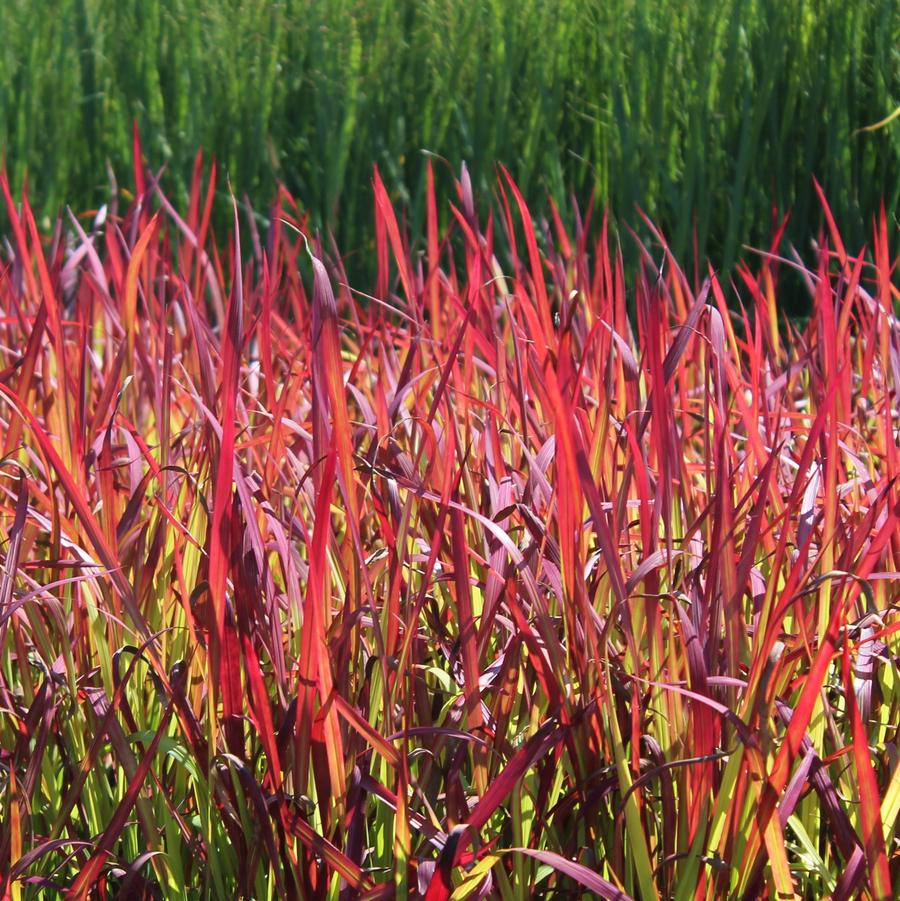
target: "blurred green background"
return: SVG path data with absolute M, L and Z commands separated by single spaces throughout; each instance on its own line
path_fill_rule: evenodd
M 862 244 L 882 197 L 891 212 L 900 202 L 900 118 L 872 133 L 857 130 L 887 117 L 900 103 L 900 3 L 893 0 L 522 0 L 217 0 L 0 0 L 0 145 L 17 188 L 28 173 L 30 195 L 44 215 L 52 216 L 64 203 L 85 210 L 108 199 L 107 161 L 129 185 L 131 120 L 139 122 L 148 164 L 168 166 L 164 184 L 181 203 L 197 147 L 216 157 L 239 197 L 246 193 L 264 214 L 281 179 L 318 223 L 331 227 L 352 268 L 364 269 L 372 236 L 371 166 L 376 161 L 395 199 L 406 202 L 413 226 L 423 217 L 425 150 L 441 156 L 436 170 L 445 187 L 464 159 L 483 201 L 490 200 L 497 161 L 507 165 L 529 200 L 544 209 L 548 191 L 564 203 L 571 192 L 584 204 L 593 188 L 621 222 L 636 222 L 636 203 L 663 225 L 678 252 L 691 255 L 694 228 L 699 251 L 727 268 L 747 243 L 764 245 L 772 227 L 773 207 L 794 209 L 790 234 L 806 243 L 822 222 L 810 175 L 819 177 L 849 242 Z

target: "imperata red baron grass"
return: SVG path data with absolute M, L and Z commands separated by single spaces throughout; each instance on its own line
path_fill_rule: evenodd
M 443 228 L 430 178 L 425 235 L 408 235 L 375 172 L 376 285 L 350 288 L 337 250 L 310 235 L 290 196 L 282 193 L 265 236 L 251 228 L 218 244 L 209 229 L 216 170 L 204 184 L 199 158 L 188 208 L 179 213 L 139 166 L 133 205 L 91 225 L 69 215 L 46 235 L 1 178 L 10 228 L 0 251 L 0 512 L 3 538 L 0 580 L 0 877 L 5 898 L 498 898 L 599 896 L 610 899 L 893 898 L 900 887 L 900 640 L 898 636 L 900 328 L 888 216 L 877 218 L 868 248 L 846 248 L 823 200 L 828 229 L 798 255 L 775 235 L 767 253 L 749 254 L 731 279 L 686 276 L 659 233 L 628 281 L 615 243 L 590 210 L 535 223 L 513 181 L 501 172 L 493 213 L 479 221 L 465 177 Z M 804 327 L 779 320 L 779 294 L 788 268 L 807 286 L 813 311 Z

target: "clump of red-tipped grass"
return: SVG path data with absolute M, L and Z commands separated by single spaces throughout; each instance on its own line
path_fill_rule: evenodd
M 337 254 L 326 254 L 284 195 L 265 239 L 215 245 L 209 227 L 214 174 L 203 189 L 199 166 L 184 219 L 139 169 L 134 206 L 97 219 L 88 234 L 72 216 L 47 237 L 1 179 L 11 226 L 0 260 L 0 513 L 4 539 L 0 588 L 0 875 L 5 896 L 323 898 L 597 896 L 650 899 L 889 897 L 900 887 L 897 817 L 900 810 L 898 629 L 900 328 L 886 216 L 877 221 L 870 250 L 849 255 L 833 222 L 808 265 L 770 253 L 750 258 L 730 283 L 690 284 L 658 234 L 630 288 L 605 228 L 535 225 L 514 184 L 503 174 L 493 221 L 478 222 L 465 177 L 445 231 L 430 189 L 426 236 L 406 235 L 376 173 L 374 185 L 379 276 L 371 298 L 348 289 Z M 813 313 L 802 330 L 778 319 L 779 280 L 791 265 L 808 285 Z

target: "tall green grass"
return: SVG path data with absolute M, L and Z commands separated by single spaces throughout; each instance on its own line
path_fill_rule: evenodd
M 569 190 L 584 198 L 591 189 L 623 219 L 634 224 L 637 203 L 669 232 L 674 250 L 687 256 L 693 245 L 730 267 L 744 242 L 762 243 L 771 229 L 771 206 L 795 211 L 789 234 L 804 241 L 820 221 L 810 176 L 820 179 L 849 238 L 861 243 L 882 194 L 891 210 L 900 202 L 900 120 L 874 132 L 859 132 L 900 105 L 900 9 L 894 0 L 728 0 L 714 4 L 697 0 L 472 0 L 248 0 L 212 3 L 195 0 L 6 0 L 0 6 L 0 139 L 16 188 L 29 173 L 34 201 L 51 216 L 63 201 L 84 208 L 106 199 L 105 161 L 125 172 L 132 118 L 141 128 L 150 161 L 168 165 L 175 198 L 184 201 L 196 146 L 217 157 L 240 200 L 246 192 L 257 207 L 269 201 L 277 179 L 285 183 L 317 222 L 334 228 L 351 269 L 366 266 L 371 255 L 351 253 L 372 242 L 369 183 L 372 162 L 378 162 L 393 196 L 407 201 L 415 226 L 422 224 L 425 150 L 447 159 L 453 172 L 466 159 L 478 193 L 489 197 L 496 161 L 507 165 L 530 202 L 543 201 L 548 189 L 563 206 Z M 438 166 L 438 186 L 450 187 L 448 171 Z

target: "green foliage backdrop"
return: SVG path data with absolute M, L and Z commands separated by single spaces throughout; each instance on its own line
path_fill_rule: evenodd
M 0 5 L 0 144 L 17 187 L 28 173 L 32 199 L 49 216 L 65 203 L 85 209 L 107 197 L 106 160 L 124 178 L 129 166 L 131 121 L 139 121 L 149 164 L 166 165 L 168 190 L 183 200 L 194 154 L 201 145 L 227 172 L 234 190 L 264 212 L 280 179 L 319 222 L 330 226 L 347 252 L 371 242 L 371 165 L 377 161 L 396 199 L 407 200 L 414 221 L 421 218 L 425 150 L 443 156 L 455 170 L 464 159 L 485 196 L 497 161 L 506 164 L 532 202 L 574 191 L 583 199 L 593 187 L 619 217 L 633 223 L 637 203 L 666 228 L 678 253 L 691 252 L 694 226 L 699 249 L 727 267 L 745 242 L 762 242 L 771 230 L 772 206 L 794 209 L 793 235 L 812 235 L 820 214 L 809 176 L 818 176 L 849 239 L 863 241 L 881 198 L 894 210 L 900 199 L 900 119 L 873 133 L 857 130 L 884 118 L 900 104 L 900 5 L 894 0 L 642 0 L 220 0 L 212 3 L 199 0 L 4 0 Z

